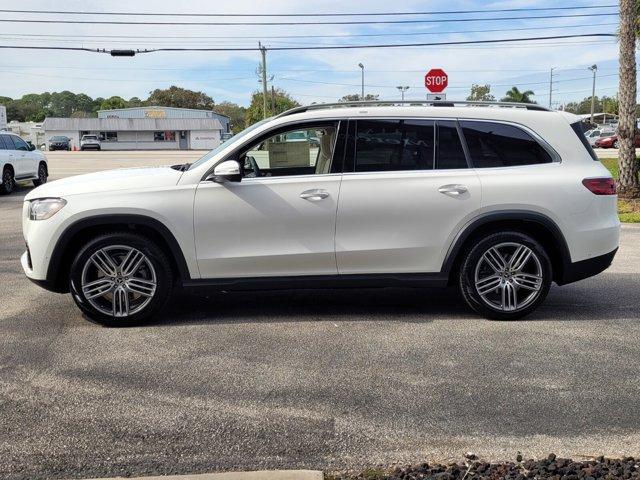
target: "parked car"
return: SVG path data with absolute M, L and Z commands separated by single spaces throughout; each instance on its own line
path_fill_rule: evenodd
M 560 286 L 597 274 L 609 266 L 617 250 L 620 224 L 617 216 L 615 183 L 607 169 L 599 162 L 583 134 L 578 116 L 549 110 L 537 105 L 496 103 L 489 107 L 452 101 L 440 106 L 375 106 L 362 102 L 294 108 L 276 117 L 256 123 L 195 162 L 171 167 L 123 169 L 65 178 L 37 188 L 25 197 L 23 227 L 27 248 L 20 261 L 28 278 L 54 292 L 70 292 L 79 309 L 92 319 L 108 325 L 131 325 L 161 314 L 174 288 L 205 286 L 228 290 L 374 286 L 444 287 L 457 284 L 466 303 L 479 314 L 492 319 L 519 319 L 541 305 L 553 281 Z M 299 132 L 310 132 L 319 139 L 317 148 L 281 138 L 299 138 Z M 254 156 L 259 153 L 267 158 L 261 167 Z
M 593 129 L 585 132 L 585 136 L 589 142 L 590 145 L 594 147 L 595 143 L 599 138 L 604 137 L 615 135 L 615 131 L 611 130 Z
M 596 140 L 594 146 L 598 148 L 619 148 L 619 144 L 618 137 L 615 133 L 613 135 L 601 137 Z M 640 147 L 640 135 L 636 135 L 634 141 L 635 147 Z
M 48 174 L 48 166 L 46 158 L 41 152 L 35 150 L 34 146 L 29 144 L 17 135 L 12 133 L 11 132 L 0 132 L 0 165 L 2 168 L 2 175 L 0 179 L 0 194 L 10 194 L 14 189 L 17 181 L 32 181 L 34 186 L 39 186 L 47 182 Z
M 63 136 L 55 136 L 49 139 L 49 151 L 63 150 L 70 151 L 71 149 L 71 141 L 69 137 Z
M 101 150 L 101 143 L 97 135 L 83 135 L 80 144 L 80 148 L 82 151 L 87 150 Z

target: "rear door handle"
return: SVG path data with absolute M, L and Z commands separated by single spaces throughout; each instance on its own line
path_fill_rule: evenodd
M 448 184 L 441 186 L 438 190 L 439 192 L 453 197 L 459 196 L 463 194 L 468 192 L 467 186 L 459 184 Z
M 328 197 L 329 193 L 325 190 L 319 189 L 312 189 L 304 191 L 300 194 L 300 198 L 311 201 L 318 201 Z

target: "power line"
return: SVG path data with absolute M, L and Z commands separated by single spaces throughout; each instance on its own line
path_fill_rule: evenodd
M 198 13 L 176 12 L 172 13 L 160 12 L 116 12 L 112 11 L 102 12 L 47 10 L 0 9 L 0 13 L 54 14 L 69 15 L 97 15 L 120 16 L 155 16 L 188 17 L 192 16 L 205 17 L 336 17 L 359 16 L 410 16 L 456 14 L 509 12 L 538 11 L 577 10 L 611 8 L 617 8 L 618 4 L 607 4 L 603 5 L 591 5 L 555 7 L 530 7 L 472 10 L 431 11 L 411 12 L 368 12 L 316 13 Z
M 602 37 L 617 37 L 612 33 L 592 33 L 588 34 L 564 35 L 554 36 L 496 39 L 438 42 L 424 43 L 386 44 L 340 45 L 292 46 L 268 48 L 272 51 L 318 50 L 354 49 L 373 48 L 391 48 L 459 45 L 489 44 L 506 43 L 575 38 Z M 159 52 L 202 51 L 259 51 L 257 47 L 168 47 L 139 50 L 119 50 L 91 49 L 84 47 L 40 46 L 10 45 L 0 45 L 0 49 L 56 50 L 75 51 L 84 51 L 98 53 L 109 53 L 114 56 L 133 56 L 137 54 Z
M 386 24 L 423 24 L 440 23 L 498 21 L 529 20 L 545 19 L 619 16 L 618 12 L 612 13 L 552 15 L 547 15 L 487 18 L 458 18 L 407 20 L 375 20 L 353 21 L 335 21 L 259 22 L 164 22 L 155 21 L 151 22 L 127 21 L 87 20 L 60 20 L 48 19 L 44 20 L 34 19 L 0 19 L 4 23 L 28 23 L 51 24 L 89 24 L 112 25 L 154 25 L 177 26 L 284 26 L 311 25 L 363 25 Z

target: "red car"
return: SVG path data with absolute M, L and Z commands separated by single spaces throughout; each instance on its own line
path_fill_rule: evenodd
M 594 146 L 597 148 L 618 148 L 619 144 L 618 143 L 618 136 L 616 135 L 609 136 L 598 138 L 595 142 Z M 635 147 L 640 147 L 640 135 L 635 135 Z

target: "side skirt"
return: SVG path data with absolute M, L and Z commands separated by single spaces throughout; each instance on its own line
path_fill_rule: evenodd
M 414 287 L 421 288 L 447 287 L 448 277 L 441 273 L 409 273 L 407 274 L 373 274 L 302 276 L 270 277 L 206 279 L 182 281 L 182 285 L 186 288 L 213 287 L 223 290 L 271 290 L 294 289 L 323 289 L 348 288 Z

